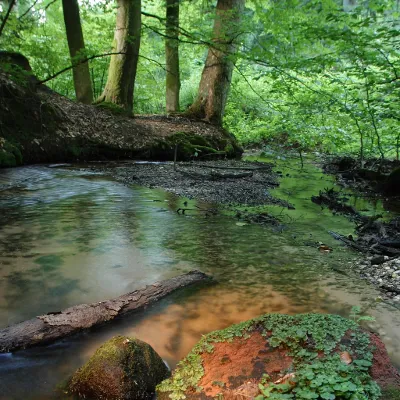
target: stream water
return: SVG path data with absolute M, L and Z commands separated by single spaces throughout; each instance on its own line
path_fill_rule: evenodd
M 172 368 L 204 334 L 265 313 L 328 312 L 348 316 L 352 305 L 360 305 L 367 314 L 377 317 L 370 327 L 381 334 L 395 365 L 400 366 L 400 313 L 399 304 L 375 301 L 379 294 L 369 283 L 352 274 L 347 266 L 357 255 L 339 244 L 327 233 L 327 229 L 350 234 L 354 227 L 347 219 L 324 210 L 310 201 L 311 195 L 328 186 L 333 186 L 333 181 L 310 164 L 301 172 L 292 161 L 286 160 L 279 168 L 283 173 L 282 185 L 273 193 L 294 203 L 296 210 L 268 207 L 270 211 L 281 216 L 285 222 L 285 230 L 255 225 L 238 226 L 235 219 L 222 215 L 209 217 L 199 214 L 180 215 L 175 212 L 186 200 L 162 191 L 123 185 L 107 177 L 78 168 L 49 168 L 45 166 L 33 166 L 0 171 L 0 328 L 45 313 L 81 303 L 88 303 L 118 296 L 149 283 L 195 269 L 212 274 L 219 283 L 209 287 L 185 289 L 170 296 L 144 311 L 112 323 L 97 330 L 69 338 L 50 346 L 0 355 L 0 399 L 50 399 L 67 397 L 56 388 L 91 356 L 99 345 L 116 334 L 133 335 L 150 343 Z M 327 254 L 320 253 L 314 241 L 321 241 L 333 247 L 334 252 Z M 373 213 L 381 210 L 382 204 L 362 201 L 362 207 Z M 352 201 L 360 205 L 360 199 L 352 197 Z

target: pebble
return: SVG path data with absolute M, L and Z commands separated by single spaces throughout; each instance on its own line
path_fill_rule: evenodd
M 363 277 L 379 287 L 385 292 L 386 297 L 392 298 L 395 302 L 400 302 L 400 278 L 400 258 L 390 260 L 388 256 L 381 257 L 381 261 L 385 257 L 385 262 L 379 265 L 374 264 L 371 260 L 378 261 L 377 256 L 370 256 L 353 264 L 353 269 L 358 270 Z

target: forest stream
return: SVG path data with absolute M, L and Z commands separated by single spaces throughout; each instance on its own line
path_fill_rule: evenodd
M 239 223 L 233 218 L 224 214 L 206 217 L 200 211 L 182 215 L 175 212 L 185 201 L 203 208 L 207 205 L 160 190 L 122 184 L 101 173 L 80 167 L 51 168 L 43 165 L 1 170 L 0 178 L 0 328 L 46 313 L 82 303 L 89 303 L 115 297 L 143 286 L 196 268 L 214 277 L 218 284 L 179 291 L 141 313 L 137 313 L 90 332 L 71 337 L 49 346 L 0 355 L 0 399 L 43 399 L 66 398 L 57 387 L 91 356 L 99 345 L 116 334 L 133 335 L 151 344 L 172 369 L 204 334 L 265 313 L 293 313 L 312 312 L 333 313 L 348 317 L 352 306 L 361 306 L 364 313 L 377 318 L 368 326 L 381 335 L 394 364 L 400 368 L 400 304 L 379 298 L 379 291 L 351 271 L 347 266 L 359 256 L 333 239 L 327 231 L 331 230 L 346 234 L 353 233 L 354 224 L 344 217 L 330 212 L 311 202 L 310 197 L 326 187 L 335 187 L 334 178 L 326 175 L 309 162 L 300 170 L 298 160 L 279 160 L 276 169 L 282 171 L 281 185 L 271 193 L 295 205 L 295 211 L 278 206 L 262 206 L 282 218 L 284 226 L 280 228 Z M 368 209 L 371 214 L 383 211 L 381 202 L 372 203 L 352 195 L 349 202 L 359 209 Z M 330 254 L 319 252 L 317 242 L 323 242 L 334 249 Z

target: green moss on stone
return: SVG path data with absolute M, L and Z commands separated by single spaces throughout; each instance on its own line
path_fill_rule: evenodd
M 70 383 L 69 388 L 70 392 L 88 398 L 127 399 L 143 399 L 150 398 L 154 392 L 156 385 L 169 375 L 169 371 L 162 360 L 150 345 L 137 339 L 118 336 L 113 338 L 100 347 L 87 363 L 75 373 Z
M 22 156 L 20 150 L 17 145 L 11 143 L 7 140 L 1 137 L 0 138 L 0 167 L 14 167 L 22 164 Z
M 102 102 L 98 104 L 96 104 L 96 107 L 103 110 L 108 111 L 115 115 L 126 115 L 127 113 L 127 111 L 122 107 L 110 102 Z
M 200 158 L 211 154 L 216 155 L 226 156 L 226 152 L 222 149 L 221 142 L 226 143 L 226 140 L 218 140 L 214 138 L 200 135 L 188 132 L 178 132 L 161 140 L 150 149 L 152 157 L 162 159 L 171 160 L 174 158 L 175 148 L 178 145 L 177 156 L 178 161 Z

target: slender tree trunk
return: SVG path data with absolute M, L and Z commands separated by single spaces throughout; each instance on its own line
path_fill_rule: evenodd
M 114 47 L 113 52 L 120 53 L 111 56 L 107 82 L 103 93 L 99 100 L 113 103 L 122 107 L 129 113 L 133 110 L 133 101 L 134 85 L 136 74 L 139 55 L 141 26 L 141 0 L 117 0 L 118 10 L 117 8 L 116 27 L 114 38 Z
M 166 63 L 166 113 L 179 111 L 180 74 L 179 69 L 179 43 L 178 39 L 179 33 L 179 0 L 166 0 L 166 37 L 165 41 Z
M 209 48 L 207 59 L 202 74 L 197 97 L 195 101 L 189 109 L 187 113 L 198 118 L 204 119 L 216 125 L 221 125 L 229 91 L 234 64 L 233 65 L 232 55 L 236 49 L 236 45 L 237 37 L 239 32 L 238 25 L 240 18 L 240 14 L 244 6 L 245 0 L 218 0 L 216 14 L 213 31 L 213 40 L 215 47 Z
M 73 69 L 73 79 L 77 102 L 88 104 L 92 103 L 93 99 L 92 86 L 88 62 L 80 62 L 80 60 L 86 57 L 84 40 L 79 12 L 78 0 L 62 0 L 64 19 L 66 30 L 69 49 L 72 65 L 76 64 Z

